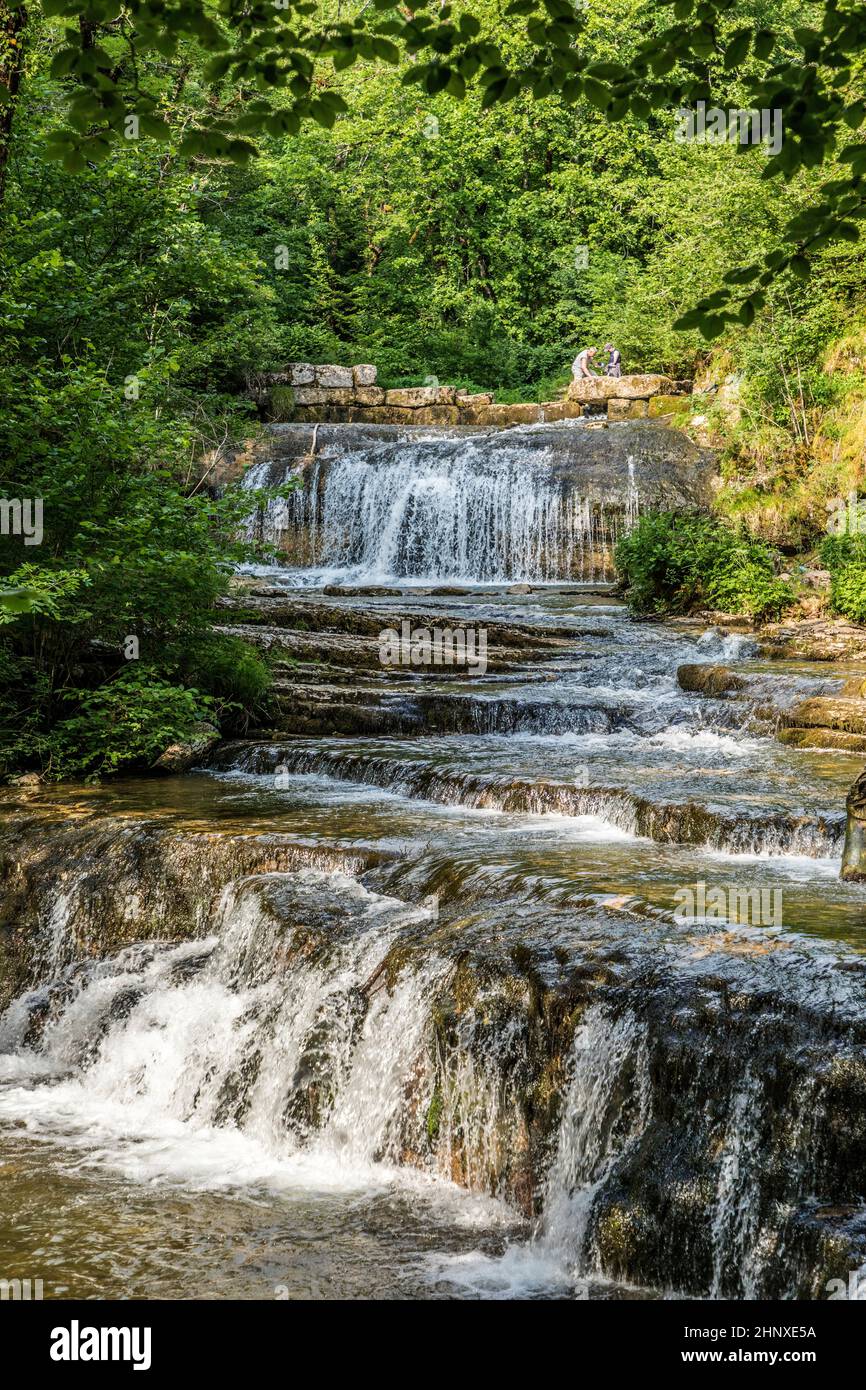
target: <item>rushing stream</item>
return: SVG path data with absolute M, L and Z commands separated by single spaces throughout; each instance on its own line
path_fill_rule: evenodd
M 7 845 L 39 906 L 27 985 L 0 1015 L 0 1151 L 5 1197 L 0 1225 L 0 1275 L 43 1279 L 47 1296 L 266 1297 L 823 1297 L 826 1280 L 861 1265 L 866 1254 L 866 964 L 862 952 L 862 890 L 838 881 L 845 791 L 861 765 L 856 755 L 785 748 L 747 701 L 701 698 L 678 689 L 680 663 L 724 659 L 767 674 L 779 699 L 838 688 L 840 672 L 761 664 L 750 638 L 635 623 L 604 593 L 552 585 L 524 594 L 484 585 L 486 559 L 472 587 L 446 598 L 414 591 L 410 611 L 466 626 L 513 622 L 566 634 L 563 651 L 531 669 L 424 683 L 423 698 L 453 709 L 454 731 L 414 736 L 259 738 L 222 746 L 202 770 L 170 780 L 46 790 L 31 802 L 9 793 Z M 403 553 L 380 527 L 361 555 L 371 502 L 352 459 L 336 469 L 349 509 L 341 578 L 400 579 Z M 398 625 L 405 597 L 384 594 L 339 600 Z M 675 909 L 698 886 L 723 892 L 727 912 Z M 269 571 L 269 583 L 317 596 L 315 572 Z M 485 495 L 491 514 L 510 503 L 500 478 Z M 442 536 L 443 579 L 471 562 L 457 559 Z M 392 696 L 410 709 L 421 693 L 409 679 Z M 522 571 L 547 575 L 521 539 Z M 416 580 L 434 564 L 435 550 L 415 555 Z M 735 901 L 752 904 L 745 920 L 731 920 Z M 405 511 L 408 485 L 391 496 Z

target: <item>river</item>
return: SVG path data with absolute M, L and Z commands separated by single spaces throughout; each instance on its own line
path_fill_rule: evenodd
M 599 582 L 548 582 L 557 520 L 543 552 L 501 550 L 498 580 L 434 560 L 384 542 L 359 555 L 351 536 L 341 564 L 259 570 L 261 584 L 330 608 L 376 614 L 385 629 L 410 613 L 468 630 L 508 625 L 559 635 L 552 655 L 468 678 L 428 671 L 423 695 L 460 705 L 456 730 L 370 736 L 259 736 L 220 746 L 204 766 L 185 776 L 5 793 L 5 854 L 21 858 L 35 912 L 27 982 L 0 1015 L 1 1276 L 42 1278 L 47 1297 L 276 1298 L 443 1298 L 822 1297 L 826 1281 L 864 1262 L 866 965 L 862 952 L 862 889 L 838 880 L 846 792 L 862 761 L 855 754 L 784 747 L 752 702 L 687 694 L 675 679 L 680 664 L 717 660 L 766 678 L 777 702 L 838 688 L 842 672 L 762 659 L 750 635 L 707 627 L 636 622 Z M 361 581 L 395 589 L 335 598 L 324 586 Z M 429 594 L 430 581 L 463 580 L 448 596 Z M 395 688 L 411 705 L 418 678 Z M 730 920 L 736 902 L 752 904 L 744 921 Z M 409 481 L 389 495 L 405 511 Z M 374 506 L 389 512 L 380 476 Z M 705 909 L 717 889 L 727 909 Z

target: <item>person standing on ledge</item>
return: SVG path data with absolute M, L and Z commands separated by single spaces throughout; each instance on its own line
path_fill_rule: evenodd
M 609 359 L 605 367 L 605 374 L 609 377 L 618 378 L 622 376 L 621 363 L 621 354 L 612 343 L 605 343 L 605 351 L 609 353 Z
M 590 347 L 579 353 L 572 365 L 572 369 L 573 379 L 590 378 L 598 377 L 599 374 L 591 370 L 590 364 L 592 360 L 597 354 L 597 349 L 594 347 Z

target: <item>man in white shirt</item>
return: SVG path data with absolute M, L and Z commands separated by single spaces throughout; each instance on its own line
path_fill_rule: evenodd
M 591 370 L 590 364 L 592 360 L 597 354 L 597 349 L 594 347 L 590 347 L 579 353 L 572 365 L 573 379 L 590 378 L 597 377 L 599 374 Z

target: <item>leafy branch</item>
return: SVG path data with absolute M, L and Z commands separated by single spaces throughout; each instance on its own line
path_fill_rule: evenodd
M 306 119 L 330 128 L 347 107 L 330 76 L 360 61 L 409 64 L 402 82 L 462 100 L 473 81 L 482 86 L 484 109 L 529 93 L 538 101 L 555 94 L 570 104 L 584 98 L 609 120 L 649 120 L 655 113 L 712 101 L 734 84 L 749 110 L 780 112 L 784 136 L 778 153 L 765 152 L 764 176 L 791 180 L 800 172 L 837 160 L 851 172 L 822 183 L 818 204 L 797 215 L 782 230 L 780 244 L 759 263 L 734 270 L 674 326 L 715 338 L 730 321 L 749 326 L 773 282 L 784 270 L 808 279 L 814 253 L 835 242 L 857 242 L 866 208 L 866 143 L 849 139 L 866 118 L 866 102 L 859 93 L 866 45 L 866 5 L 842 0 L 815 0 L 819 26 L 797 28 L 783 39 L 770 28 L 737 25 L 737 0 L 659 0 L 675 21 L 659 29 L 656 13 L 644 23 L 649 33 L 622 62 L 594 61 L 580 44 L 586 19 L 570 0 L 514 0 L 504 11 L 515 23 L 516 51 L 532 50 L 527 59 L 506 58 L 473 14 L 419 0 L 407 11 L 390 0 L 368 0 L 354 18 L 331 20 L 309 0 L 39 0 L 45 16 L 73 21 L 53 62 L 51 75 L 68 83 L 67 124 L 50 136 L 50 152 L 72 174 L 109 155 L 113 143 L 131 132 L 167 141 L 173 136 L 163 97 L 142 79 L 139 59 L 149 54 L 171 61 L 190 42 L 206 52 L 205 80 L 216 88 L 229 83 L 244 99 L 228 108 L 217 103 L 179 139 L 181 155 L 246 163 L 256 152 L 255 137 L 296 135 Z M 23 7 L 0 0 L 13 13 Z

